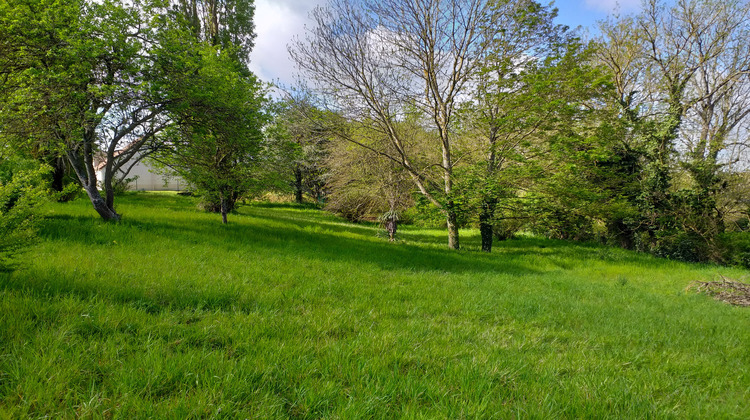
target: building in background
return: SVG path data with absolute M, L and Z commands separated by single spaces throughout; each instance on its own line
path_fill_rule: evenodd
M 136 191 L 180 191 L 187 188 L 187 184 L 183 179 L 178 176 L 171 176 L 162 174 L 156 169 L 151 166 L 148 158 L 138 159 L 138 161 L 131 169 L 127 175 L 119 171 L 113 179 L 120 180 L 124 177 L 127 184 L 127 190 Z M 100 184 L 104 178 L 104 167 L 107 161 L 102 158 L 95 166 L 97 179 Z M 134 158 L 139 158 L 139 155 Z M 128 167 L 131 165 L 124 165 Z

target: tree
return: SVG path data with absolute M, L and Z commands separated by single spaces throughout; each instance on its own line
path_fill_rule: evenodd
M 490 252 L 493 240 L 493 226 L 498 223 L 498 205 L 514 198 L 521 189 L 528 186 L 529 171 L 524 170 L 544 137 L 564 123 L 574 120 L 572 114 L 563 119 L 563 110 L 569 111 L 575 108 L 568 103 L 588 99 L 590 93 L 583 90 L 586 86 L 574 78 L 573 71 L 579 72 L 575 77 L 584 77 L 583 65 L 575 66 L 579 62 L 585 62 L 585 48 L 565 27 L 552 23 L 558 11 L 531 0 L 497 2 L 493 4 L 492 24 L 503 29 L 490 39 L 474 81 L 471 100 L 461 105 L 461 125 L 465 135 L 474 138 L 471 165 L 466 169 L 462 189 L 472 208 L 477 207 L 483 251 Z
M 599 60 L 612 71 L 616 94 L 615 99 L 628 126 L 627 134 L 629 141 L 642 155 L 641 193 L 636 200 L 641 215 L 632 228 L 640 233 L 647 249 L 656 251 L 677 246 L 673 241 L 692 240 L 696 247 L 715 248 L 716 235 L 723 230 L 722 212 L 716 205 L 718 196 L 726 187 L 721 157 L 729 145 L 727 141 L 747 117 L 749 104 L 744 93 L 748 87 L 748 28 L 749 4 L 740 1 L 680 0 L 671 8 L 656 0 L 649 0 L 642 13 L 634 17 L 605 22 L 602 27 L 603 38 Z M 675 180 L 680 164 L 691 179 L 688 184 Z
M 313 12 L 314 25 L 305 41 L 297 41 L 290 51 L 300 70 L 320 86 L 325 96 L 333 99 L 344 116 L 367 126 L 378 136 L 388 140 L 391 150 L 376 149 L 372 151 L 395 162 L 403 167 L 422 194 L 445 213 L 450 248 L 459 249 L 458 212 L 453 192 L 455 159 L 453 152 L 455 111 L 462 94 L 466 93 L 490 39 L 501 29 L 489 24 L 492 20 L 490 2 L 483 0 L 418 0 L 406 2 L 394 0 L 365 0 L 358 2 L 332 0 L 328 7 L 318 8 Z M 438 152 L 439 159 L 425 167 L 419 167 L 409 140 L 396 124 L 413 108 L 418 108 L 425 117 L 423 124 L 432 134 L 431 142 Z M 433 182 L 428 177 L 428 169 L 439 168 L 440 190 L 433 188 Z M 369 147 L 353 138 L 347 138 L 353 142 Z
M 159 11 L 147 5 L 142 9 L 112 1 L 90 2 L 79 0 L 64 2 L 49 0 L 9 0 L 0 10 L 0 32 L 4 97 L 0 104 L 0 119 L 3 129 L 2 135 L 18 142 L 40 143 L 44 149 L 65 155 L 98 214 L 105 220 L 119 220 L 120 216 L 114 209 L 113 176 L 121 168 L 160 132 L 169 123 L 164 117 L 165 106 L 158 84 L 164 75 L 153 73 L 154 57 L 151 53 L 154 32 L 143 16 Z M 98 189 L 95 166 L 98 157 L 105 159 L 103 186 L 106 194 L 103 198 Z
M 246 66 L 249 62 L 249 55 L 254 45 L 255 34 L 254 29 L 254 0 L 171 0 L 172 8 L 176 13 L 184 18 L 190 29 L 195 39 L 213 46 L 220 46 L 225 49 L 229 48 L 230 53 L 236 61 Z
M 237 71 L 237 63 L 233 56 L 205 43 L 197 43 L 195 55 L 188 56 L 179 52 L 159 65 L 183 69 L 179 76 L 175 74 L 167 88 L 171 95 L 169 109 L 175 125 L 166 132 L 166 141 L 156 156 L 162 162 L 205 194 L 209 204 L 216 203 L 221 214 L 223 223 L 227 223 L 227 214 L 234 208 L 236 201 L 252 188 L 263 134 L 262 129 L 268 120 L 264 108 L 267 101 L 263 85 L 252 74 Z
M 347 133 L 348 137 L 356 139 L 358 143 L 365 144 L 368 148 L 361 147 L 349 141 L 332 141 L 329 146 L 329 156 L 325 163 L 329 174 L 327 183 L 330 193 L 326 208 L 352 221 L 359 221 L 376 218 L 380 218 L 384 225 L 390 224 L 394 234 L 400 213 L 413 204 L 412 196 L 414 185 L 404 168 L 392 160 L 375 153 L 369 149 L 388 150 L 390 143 L 387 139 L 378 137 L 357 123 L 355 132 Z M 398 123 L 402 132 L 407 132 L 407 125 L 416 125 L 417 122 L 408 120 Z M 418 137 L 418 127 L 414 127 L 412 138 Z
M 297 203 L 303 203 L 304 194 L 307 194 L 319 203 L 323 202 L 327 194 L 326 182 L 328 174 L 324 164 L 328 156 L 328 145 L 332 136 L 331 131 L 336 129 L 339 119 L 335 114 L 319 107 L 311 92 L 303 88 L 284 91 L 284 98 L 276 104 L 276 108 L 273 126 L 269 128 L 267 139 L 270 154 L 275 156 L 274 163 L 276 176 L 285 180 L 292 189 Z

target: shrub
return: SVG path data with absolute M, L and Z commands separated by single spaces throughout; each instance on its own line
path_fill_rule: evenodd
M 113 182 L 112 188 L 115 195 L 120 196 L 131 189 L 131 185 L 140 177 L 136 175 L 136 176 L 128 178 L 116 178 Z
M 681 232 L 675 234 L 659 236 L 653 246 L 652 253 L 657 256 L 674 260 L 689 262 L 704 262 L 715 261 L 712 255 L 712 249 L 703 238 L 695 234 Z
M 739 266 L 745 268 L 750 268 L 750 232 L 733 232 L 721 235 L 720 240 L 723 251 L 723 259 L 727 264 Z
M 510 239 L 523 228 L 524 222 L 522 219 L 516 218 L 499 219 L 493 227 L 493 232 L 497 240 L 505 240 Z
M 10 171 L 3 171 L 4 176 L 0 176 L 0 269 L 7 269 L 12 268 L 16 261 L 16 257 L 36 240 L 36 226 L 39 220 L 37 213 L 38 208 L 46 196 L 43 177 L 47 170 L 41 168 L 34 170 L 23 169 L 14 173 Z
M 378 213 L 382 211 L 383 203 L 379 203 L 376 199 L 369 195 L 357 193 L 356 191 L 348 191 L 332 195 L 325 207 L 326 210 L 336 214 L 352 222 L 360 222 L 365 220 L 369 217 L 373 217 Z

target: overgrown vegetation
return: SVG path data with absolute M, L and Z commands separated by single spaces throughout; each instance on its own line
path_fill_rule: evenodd
M 52 189 L 62 192 L 73 173 L 103 220 L 119 220 L 113 201 L 132 164 L 146 156 L 159 161 L 163 171 L 180 176 L 203 197 L 202 208 L 221 213 L 225 223 L 236 202 L 269 193 L 291 194 L 297 203 L 309 200 L 353 221 L 372 221 L 396 211 L 408 221 L 447 228 L 449 248 L 460 248 L 458 227 L 474 226 L 482 230 L 482 251 L 491 252 L 494 242 L 524 230 L 559 239 L 600 242 L 684 261 L 747 265 L 749 248 L 743 232 L 748 222 L 748 131 L 750 119 L 750 4 L 739 0 L 644 1 L 639 12 L 599 21 L 599 35 L 593 39 L 557 23 L 557 9 L 533 0 L 393 0 L 331 1 L 315 9 L 307 33 L 289 49 L 305 81 L 273 104 L 267 97 L 268 87 L 249 70 L 249 55 L 254 43 L 253 0 L 38 1 L 10 0 L 0 8 L 0 140 L 15 152 L 52 166 Z M 73 185 L 57 198 L 72 198 L 78 188 Z
M 478 230 L 462 230 L 465 251 L 446 251 L 444 230 L 399 226 L 399 241 L 391 245 L 375 226 L 353 225 L 319 211 L 293 205 L 259 203 L 240 207 L 231 224 L 217 228 L 215 216 L 196 211 L 193 197 L 132 193 L 120 197 L 120 207 L 130 216 L 117 224 L 100 222 L 85 200 L 48 204 L 40 242 L 26 258 L 23 270 L 0 274 L 0 410 L 1 417 L 171 417 L 288 418 L 511 417 L 748 418 L 750 312 L 685 290 L 691 282 L 747 278 L 747 271 L 679 263 L 615 248 L 527 237 L 498 243 L 491 254 L 481 254 Z
M 36 239 L 36 232 L 40 217 L 38 210 L 39 206 L 45 201 L 47 194 L 43 178 L 49 171 L 35 162 L 13 157 L 7 157 L 0 161 L 0 271 L 14 268 L 20 254 L 33 244 Z

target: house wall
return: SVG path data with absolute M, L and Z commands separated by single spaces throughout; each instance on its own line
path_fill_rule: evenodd
M 146 162 L 141 161 L 133 167 L 127 176 L 128 179 L 138 177 L 129 184 L 129 190 L 148 191 L 178 191 L 186 188 L 186 183 L 179 177 L 166 177 L 160 174 L 152 173 L 150 168 Z M 97 180 L 101 183 L 104 177 L 104 170 L 97 171 Z

